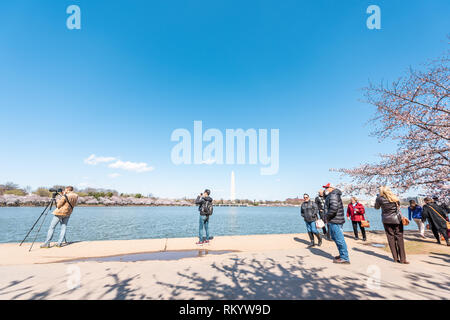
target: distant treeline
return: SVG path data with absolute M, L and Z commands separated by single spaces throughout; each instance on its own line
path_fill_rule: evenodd
M 55 185 L 51 187 L 39 187 L 34 190 L 29 186 L 21 188 L 18 184 L 11 182 L 7 182 L 0 185 L 0 195 L 5 195 L 9 194 L 19 196 L 24 196 L 28 194 L 34 194 L 43 197 L 50 197 L 51 193 L 48 189 L 58 189 L 60 188 L 64 190 L 65 186 L 59 185 Z M 116 196 L 127 197 L 142 198 L 144 197 L 153 198 L 152 193 L 145 196 L 140 193 L 130 194 L 120 193 L 116 190 L 110 189 L 94 188 L 90 187 L 81 189 L 74 187 L 74 191 L 81 197 L 92 196 L 96 198 L 105 197 L 111 197 Z

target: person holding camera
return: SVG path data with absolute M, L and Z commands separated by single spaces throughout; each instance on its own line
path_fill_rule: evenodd
M 46 240 L 40 247 L 43 248 L 50 248 L 50 242 L 53 236 L 53 234 L 58 223 L 61 224 L 60 236 L 56 247 L 61 247 L 62 243 L 65 238 L 67 224 L 70 216 L 78 200 L 78 195 L 74 192 L 72 186 L 67 186 L 62 193 L 62 197 L 58 200 L 56 204 L 57 208 L 53 211 L 54 216 L 51 222 L 48 232 Z
M 199 220 L 199 240 L 196 244 L 200 245 L 205 243 L 209 243 L 210 238 L 209 235 L 209 218 L 213 212 L 213 207 L 212 203 L 213 199 L 210 196 L 210 190 L 206 189 L 202 194 L 198 195 L 197 200 L 196 198 L 195 204 L 199 205 L 199 211 L 200 215 Z M 205 229 L 206 236 L 205 240 L 203 240 L 203 229 Z

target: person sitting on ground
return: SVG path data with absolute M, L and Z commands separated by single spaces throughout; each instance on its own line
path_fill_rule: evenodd
M 308 194 L 304 194 L 303 198 L 304 201 L 301 206 L 301 215 L 304 219 L 306 226 L 307 230 L 311 243 L 309 247 L 315 246 L 314 236 L 316 236 L 318 240 L 318 246 L 321 246 L 322 240 L 320 235 L 316 227 L 316 222 L 319 218 L 319 211 L 317 206 L 315 202 L 311 201 L 311 200 Z
M 67 186 L 63 192 L 61 198 L 56 202 L 57 209 L 53 211 L 54 216 L 52 220 L 48 231 L 46 241 L 39 247 L 44 248 L 50 248 L 50 242 L 53 236 L 53 234 L 58 223 L 61 224 L 60 236 L 58 241 L 55 247 L 61 247 L 63 242 L 65 238 L 67 225 L 71 214 L 78 201 L 78 195 L 74 192 L 72 186 Z
M 375 205 L 375 209 L 381 209 L 382 220 L 387 238 L 394 262 L 404 264 L 410 264 L 406 259 L 406 255 L 403 236 L 403 224 L 401 218 L 401 213 L 399 213 L 400 203 L 399 199 L 391 190 L 388 186 L 383 186 L 379 188 L 379 194 L 376 199 Z
M 359 240 L 358 231 L 358 225 L 360 227 L 363 239 L 363 241 L 367 241 L 366 235 L 365 228 L 361 226 L 361 221 L 365 220 L 364 213 L 365 215 L 365 210 L 364 206 L 360 203 L 359 203 L 357 198 L 355 197 L 351 197 L 351 201 L 348 206 L 347 209 L 347 217 L 350 221 L 351 218 L 354 233 L 355 237 L 355 240 Z
M 315 199 L 315 202 L 318 208 L 320 217 L 325 223 L 324 213 L 325 213 L 324 209 L 325 203 L 324 191 L 322 189 L 318 191 L 318 195 Z M 329 232 L 327 232 L 327 229 L 326 224 L 322 229 L 323 235 L 325 235 L 327 240 L 331 240 Z
M 429 197 L 424 198 L 425 205 L 423 206 L 422 217 L 422 221 L 428 220 L 429 225 L 433 234 L 437 240 L 437 243 L 440 244 L 441 243 L 439 233 L 443 236 L 446 242 L 447 246 L 450 246 L 450 243 L 448 235 L 447 222 L 447 217 L 445 211 L 440 206 L 433 202 L 433 200 Z
M 198 196 L 194 204 L 200 205 L 198 209 L 200 214 L 199 219 L 199 240 L 196 244 L 200 245 L 205 243 L 209 243 L 210 238 L 209 233 L 209 218 L 213 211 L 212 203 L 213 199 L 210 196 L 210 190 L 206 189 L 203 193 Z M 203 239 L 203 229 L 205 229 L 206 237 L 207 238 Z
M 350 261 L 346 243 L 343 231 L 343 224 L 345 223 L 345 219 L 343 203 L 341 198 L 342 192 L 336 188 L 332 187 L 330 183 L 326 185 L 322 187 L 326 189 L 324 190 L 325 200 L 325 219 L 329 226 L 328 230 L 339 251 L 339 255 L 334 258 L 333 263 L 346 264 L 350 264 Z
M 408 208 L 408 216 L 409 220 L 414 220 L 418 227 L 419 233 L 422 238 L 426 238 L 425 235 L 425 225 L 422 220 L 422 207 L 418 205 L 417 204 L 415 200 L 410 200 L 409 202 L 410 206 Z

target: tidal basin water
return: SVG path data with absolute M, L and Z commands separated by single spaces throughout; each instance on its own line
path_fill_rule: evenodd
M 199 214 L 196 207 L 76 207 L 69 221 L 67 231 L 67 241 L 81 241 L 104 240 L 163 238 L 194 237 L 198 235 Z M 301 216 L 299 207 L 214 207 L 214 213 L 210 219 L 210 232 L 211 236 L 234 235 L 275 234 L 306 233 L 305 224 Z M 0 242 L 20 242 L 44 209 L 39 207 L 0 207 Z M 381 220 L 381 211 L 370 208 L 366 208 L 366 219 L 370 221 L 371 226 L 370 230 L 384 230 Z M 53 215 L 49 212 L 36 241 L 43 241 L 47 232 L 50 221 Z M 41 219 L 26 242 L 31 242 L 40 224 Z M 344 225 L 344 230 L 348 231 L 352 230 L 351 222 L 347 221 Z M 58 226 L 52 241 L 57 241 L 59 233 Z M 417 229 L 413 221 L 406 229 Z M 407 209 L 402 209 L 404 215 L 407 216 Z

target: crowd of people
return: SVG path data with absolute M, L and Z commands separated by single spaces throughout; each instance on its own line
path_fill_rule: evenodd
M 441 236 L 445 241 L 447 246 L 450 246 L 450 224 L 447 216 L 449 209 L 447 205 L 436 197 L 428 197 L 424 199 L 425 204 L 422 208 L 412 199 L 408 208 L 408 218 L 403 216 L 400 209 L 400 200 L 391 190 L 388 186 L 381 186 L 374 207 L 381 210 L 382 221 L 394 262 L 407 264 L 403 235 L 405 226 L 413 219 L 417 224 L 420 236 L 425 238 L 425 223 L 428 222 L 427 226 L 432 232 L 436 239 L 438 244 L 441 244 Z M 314 202 L 311 201 L 308 194 L 304 194 L 304 201 L 301 206 L 301 215 L 304 219 L 311 242 L 310 247 L 315 246 L 314 235 L 319 239 L 319 247 L 322 243 L 317 226 L 323 226 L 322 230 L 327 239 L 332 239 L 336 244 L 339 254 L 332 262 L 346 264 L 350 263 L 348 252 L 343 232 L 343 225 L 345 221 L 344 208 L 341 197 L 341 191 L 328 184 L 323 186 L 324 190 L 320 190 Z M 351 201 L 348 205 L 346 213 L 347 219 L 351 220 L 354 233 L 355 240 L 359 240 L 358 226 L 361 231 L 362 241 L 367 241 L 367 237 L 365 227 L 370 225 L 365 216 L 365 208 L 356 197 L 351 197 Z
M 358 227 L 361 232 L 363 242 L 368 240 L 365 228 L 369 226 L 369 222 L 365 219 L 365 208 L 356 197 L 352 197 L 345 213 L 342 197 L 342 192 L 328 183 L 318 193 L 317 197 L 313 201 L 306 192 L 303 196 L 303 202 L 300 210 L 306 226 L 310 241 L 309 247 L 317 245 L 321 246 L 323 241 L 320 231 L 327 240 L 334 240 L 339 253 L 333 260 L 334 263 L 343 264 L 349 264 L 350 260 L 343 230 L 343 226 L 346 218 L 351 221 L 355 239 L 359 240 Z M 437 198 L 426 197 L 424 207 L 419 206 L 414 200 L 409 201 L 408 218 L 403 216 L 400 210 L 400 200 L 391 190 L 388 186 L 381 186 L 375 202 L 375 209 L 381 209 L 381 216 L 389 246 L 394 261 L 403 264 L 409 264 L 406 257 L 403 234 L 405 225 L 409 224 L 409 220 L 414 220 L 417 225 L 420 236 L 425 238 L 425 230 L 430 228 L 439 245 L 442 237 L 445 241 L 447 246 L 450 246 L 450 223 L 448 219 L 449 207 Z M 46 240 L 40 248 L 49 248 L 56 225 L 61 224 L 61 231 L 57 246 L 61 246 L 65 238 L 66 227 L 73 209 L 77 202 L 78 196 L 73 191 L 73 187 L 68 186 L 64 191 L 61 198 L 57 203 L 57 209 L 53 212 L 54 216 L 49 228 Z M 213 200 L 210 195 L 211 191 L 207 189 L 199 195 L 195 201 L 199 211 L 199 235 L 198 246 L 209 242 L 212 238 L 209 233 L 209 220 L 213 212 Z

